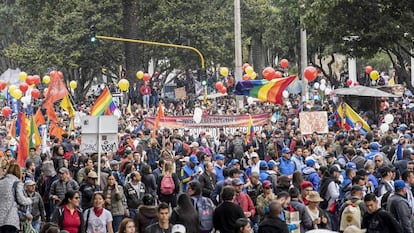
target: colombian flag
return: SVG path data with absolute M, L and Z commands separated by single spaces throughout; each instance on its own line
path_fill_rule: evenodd
M 347 130 L 355 129 L 359 129 L 362 134 L 366 134 L 370 129 L 369 125 L 367 124 L 365 120 L 361 119 L 363 118 L 357 114 L 348 104 L 344 103 L 342 103 L 338 108 L 334 115 L 337 120 L 338 124 L 341 128 L 345 128 Z

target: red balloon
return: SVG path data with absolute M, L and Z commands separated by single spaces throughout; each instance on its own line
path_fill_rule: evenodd
M 40 84 L 41 80 L 39 75 L 34 75 L 33 77 L 33 81 L 35 85 L 36 85 Z
M 304 71 L 304 75 L 306 79 L 310 82 L 311 82 L 315 80 L 317 76 L 317 72 L 316 68 L 315 68 L 311 66 L 307 67 L 306 67 Z
M 226 87 L 223 87 L 220 91 L 220 93 L 225 94 L 227 91 Z
M 245 69 L 249 66 L 251 66 L 247 63 L 244 63 L 242 67 L 242 70 L 245 71 Z
M 147 73 L 145 73 L 143 77 L 143 80 L 146 82 L 150 80 L 150 75 Z
M 370 74 L 373 70 L 374 69 L 370 66 L 366 66 L 365 68 L 365 72 L 368 74 Z
M 289 63 L 287 59 L 282 59 L 280 62 L 280 66 L 283 68 L 287 68 L 289 65 Z
M 359 82 L 357 80 L 354 84 L 354 86 L 358 86 L 359 84 Z
M 351 86 L 353 82 L 351 81 L 353 80 L 349 79 L 346 81 L 347 86 Z
M 19 85 L 19 89 L 24 93 L 28 90 L 28 86 L 29 87 L 27 83 L 20 83 Z
M 31 94 L 31 95 L 34 99 L 38 99 L 40 96 L 40 91 L 37 89 L 32 89 Z
M 34 83 L 34 77 L 32 76 L 28 76 L 26 79 L 26 83 L 29 85 L 33 85 Z
M 278 71 L 276 71 L 275 74 L 274 78 L 282 78 L 282 74 L 283 76 L 282 72 Z
M 222 82 L 216 82 L 215 86 L 218 91 L 220 91 L 224 86 Z
M 58 78 L 62 79 L 63 77 L 63 73 L 60 71 L 58 71 L 57 74 Z
M 4 90 L 5 89 L 7 85 L 6 81 L 2 80 L 0 80 L 0 90 Z
M 250 80 L 250 76 L 248 74 L 244 74 L 242 78 L 242 79 L 248 81 L 246 80 Z
M 57 78 L 58 74 L 59 73 L 55 70 L 54 70 L 50 72 L 50 77 L 53 78 Z
M 263 77 L 269 81 L 273 79 L 275 75 L 275 70 L 271 67 L 266 67 L 263 71 L 262 73 Z
M 6 106 L 4 108 L 3 106 L 2 113 L 3 115 L 7 117 L 10 116 L 10 115 L 12 111 L 10 107 Z

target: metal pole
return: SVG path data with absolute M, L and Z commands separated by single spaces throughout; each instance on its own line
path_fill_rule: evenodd
M 411 52 L 411 58 L 410 56 L 411 60 L 411 83 L 413 87 L 414 85 L 414 58 L 412 54 L 414 54 L 414 49 L 412 49 Z
M 348 59 L 348 66 L 349 74 L 349 78 L 354 84 L 357 80 L 357 76 L 356 63 L 356 58 L 355 58 L 351 56 Z
M 241 37 L 241 28 L 240 7 L 240 0 L 234 0 L 234 23 L 235 43 L 235 68 L 234 72 L 236 81 L 241 81 L 242 79 L 242 58 Z
M 98 139 L 97 141 L 98 153 L 98 165 L 97 172 L 98 176 L 97 185 L 100 185 L 101 171 L 101 136 L 100 132 L 101 116 L 98 116 L 98 131 L 97 135 Z
M 300 37 L 301 55 L 301 68 L 302 88 L 302 101 L 304 102 L 308 100 L 308 81 L 305 77 L 304 75 L 304 71 L 308 64 L 307 63 L 307 34 L 306 29 L 302 28 L 300 33 Z

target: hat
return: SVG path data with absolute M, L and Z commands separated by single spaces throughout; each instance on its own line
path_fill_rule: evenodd
M 193 163 L 198 164 L 199 162 L 196 155 L 192 155 L 189 157 L 189 161 Z
M 272 187 L 272 185 L 271 181 L 267 180 L 265 180 L 264 182 L 263 180 L 262 186 L 263 188 Z
M 186 229 L 184 225 L 178 224 L 174 224 L 176 225 L 173 225 L 171 232 L 172 233 L 186 233 Z
M 233 186 L 243 185 L 245 183 L 238 178 L 234 178 L 236 179 L 233 179 L 231 183 L 232 183 Z
M 258 158 L 259 157 L 257 153 L 253 152 L 251 156 L 251 158 Z
M 268 168 L 271 170 L 276 166 L 277 166 L 281 163 L 279 163 L 273 160 L 269 160 L 267 164 Z
M 189 162 L 189 158 L 191 157 L 188 156 L 186 156 L 182 158 L 178 161 L 185 162 L 187 162 L 185 163 Z
M 281 130 L 276 129 L 274 132 L 274 134 L 281 134 Z
M 308 201 L 313 202 L 320 202 L 324 201 L 320 196 L 318 192 L 314 191 L 310 192 L 308 199 Z
M 339 165 L 336 164 L 334 165 L 331 167 L 330 167 L 329 171 L 332 175 L 333 172 L 341 172 L 341 167 L 340 169 Z
M 240 163 L 241 162 L 237 159 L 232 159 L 228 165 L 230 167 L 234 166 L 233 165 L 238 163 L 239 165 Z
M 404 134 L 404 138 L 407 139 L 411 140 L 411 138 L 412 138 L 410 134 Z
M 144 129 L 143 133 L 146 135 L 149 135 L 151 132 L 151 130 L 149 129 Z
M 96 172 L 94 171 L 90 171 L 88 174 L 88 178 L 98 178 L 98 176 Z
M 215 156 L 215 160 L 223 160 L 226 158 L 221 154 L 216 154 Z
M 402 180 L 395 180 L 394 182 L 394 186 L 396 191 L 400 190 L 406 187 L 406 185 L 404 181 Z
M 309 167 L 313 167 L 316 163 L 316 161 L 312 159 L 308 159 L 307 161 L 306 159 L 306 166 Z
M 380 150 L 378 149 L 382 146 L 377 142 L 372 142 L 370 145 L 370 149 L 375 150 Z
M 261 160 L 259 164 L 260 169 L 261 168 L 263 167 L 267 168 L 268 166 L 266 161 L 262 160 Z
M 363 230 L 354 225 L 349 225 L 351 226 L 346 227 L 343 233 L 365 233 L 366 231 L 367 230 Z
M 363 191 L 362 187 L 359 185 L 353 185 L 351 188 L 351 192 L 354 191 Z
M 326 153 L 324 156 L 325 158 L 334 157 L 336 156 L 332 153 Z
M 65 173 L 65 174 L 69 172 L 69 170 L 67 168 L 63 167 L 61 168 L 60 168 L 58 172 L 61 173 Z
M 9 142 L 10 147 L 11 146 L 15 146 L 17 143 L 16 139 L 15 138 L 11 138 Z
M 398 129 L 402 131 L 408 130 L 406 129 L 408 128 L 406 124 L 401 124 Z
M 313 189 L 313 184 L 309 181 L 303 181 L 301 185 L 301 188 L 304 189 L 308 187 L 312 187 Z
M 384 166 L 379 169 L 380 172 L 382 177 L 386 176 L 388 172 L 392 172 L 393 170 L 388 166 Z
M 24 184 L 27 186 L 33 185 L 37 185 L 35 184 L 37 183 L 32 180 L 26 180 Z
M 362 144 L 368 143 L 368 140 L 364 139 L 361 141 L 361 145 Z
M 354 170 L 357 170 L 356 164 L 352 162 L 348 162 L 346 165 L 346 168 L 350 168 Z
M 116 160 L 112 160 L 110 163 L 110 167 L 111 166 L 119 165 L 120 162 Z
M 189 128 L 184 128 L 184 132 L 189 132 L 190 131 Z
M 199 144 L 196 142 L 192 142 L 190 145 L 190 147 L 199 147 Z
M 282 149 L 282 153 L 285 153 L 286 154 L 291 152 L 292 151 L 288 148 L 286 147 Z

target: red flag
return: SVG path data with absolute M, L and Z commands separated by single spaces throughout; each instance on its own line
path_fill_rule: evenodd
M 44 105 L 46 109 L 46 114 L 49 120 L 51 121 L 58 122 L 59 120 L 54 110 L 53 104 L 47 104 L 49 105 Z
M 19 112 L 18 116 L 18 120 L 20 124 L 20 131 L 18 148 L 17 163 L 18 163 L 20 167 L 24 167 L 25 165 L 26 160 L 28 156 L 29 150 L 29 140 L 28 121 L 27 122 L 26 119 L 25 114 Z
M 53 122 L 51 122 L 49 128 L 49 135 L 52 135 L 60 139 L 62 139 L 62 134 L 65 133 L 65 130 L 64 130 L 55 123 Z
M 40 108 L 39 108 L 34 116 L 34 120 L 37 127 L 39 127 L 41 125 L 46 123 L 46 122 Z
M 51 77 L 51 81 L 50 81 L 47 93 L 45 94 L 45 98 L 44 105 L 45 107 L 49 105 L 49 106 L 53 106 L 53 103 L 63 98 L 67 95 L 68 95 L 68 91 L 62 79 L 60 78 L 56 75 L 55 75 Z
M 163 107 L 161 103 L 159 103 L 157 116 L 155 120 L 154 127 L 152 134 L 152 137 L 155 138 L 156 136 L 156 132 L 158 128 L 160 119 L 163 117 L 164 117 Z

